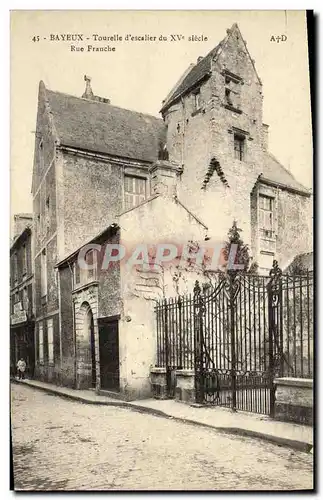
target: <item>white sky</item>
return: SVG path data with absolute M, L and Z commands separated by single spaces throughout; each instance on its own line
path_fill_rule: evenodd
M 234 22 L 238 24 L 263 83 L 264 97 L 264 122 L 270 125 L 269 146 L 272 153 L 306 186 L 312 187 L 312 148 L 310 102 L 305 13 L 301 11 L 133 11 L 19 11 L 11 14 L 11 213 L 32 211 L 31 187 L 34 135 L 36 121 L 38 86 L 40 79 L 50 89 L 81 96 L 85 87 L 84 74 L 92 76 L 92 87 L 95 94 L 110 98 L 112 104 L 158 116 L 161 102 L 191 62 L 195 63 L 198 56 L 204 55 L 220 41 Z M 33 36 L 49 37 L 51 33 L 69 33 L 96 34 L 104 35 L 146 34 L 157 35 L 183 34 L 186 38 L 192 34 L 208 36 L 208 42 L 160 42 L 150 43 L 140 42 L 109 44 L 116 47 L 116 52 L 90 53 L 74 53 L 69 50 L 70 43 L 48 41 L 32 42 Z M 271 35 L 287 35 L 287 41 L 278 43 L 270 42 Z

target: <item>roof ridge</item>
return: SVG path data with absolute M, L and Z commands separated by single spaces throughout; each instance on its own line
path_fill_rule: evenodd
M 288 173 L 293 179 L 294 180 L 302 187 L 305 191 L 310 192 L 311 190 L 305 186 L 300 182 L 296 178 L 293 173 L 288 170 L 276 157 L 277 156 L 273 155 L 270 151 L 267 151 L 267 154 L 280 165 L 280 167 L 284 169 L 284 171 Z
M 71 97 L 79 100 L 88 102 L 89 103 L 94 103 L 99 104 L 106 105 L 113 108 L 132 112 L 142 116 L 144 116 L 158 120 L 162 122 L 163 122 L 163 119 L 157 116 L 127 108 L 119 106 L 113 105 L 113 104 L 95 100 L 93 99 L 88 99 L 64 92 L 48 89 L 46 86 L 46 91 L 55 94 L 59 94 L 67 97 Z
M 255 64 L 255 60 L 252 58 L 248 48 L 245 40 L 242 35 L 241 31 L 237 23 L 235 22 L 232 26 L 229 35 L 231 35 L 233 29 L 237 29 L 239 33 L 244 45 L 248 55 L 253 67 L 259 82 L 262 86 L 262 81 L 257 71 Z
M 162 105 L 161 112 L 167 108 L 175 101 L 201 80 L 201 78 L 206 77 L 206 70 L 204 70 L 204 77 L 202 73 L 198 79 L 197 77 L 193 78 L 193 83 L 189 84 L 186 89 L 179 90 L 181 87 L 194 71 L 198 72 L 198 68 L 203 66 L 208 58 L 210 59 L 210 65 L 209 72 L 212 72 L 213 67 L 213 63 L 224 49 L 230 37 L 235 29 L 237 29 L 242 40 L 244 44 L 248 55 L 252 63 L 258 79 L 262 83 L 257 72 L 253 61 L 247 48 L 246 43 L 242 36 L 241 32 L 237 23 L 233 23 L 232 27 L 226 30 L 226 35 L 204 56 L 195 64 L 193 66 L 190 71 L 186 70 L 187 74 L 184 73 L 175 86 L 168 94 L 164 101 Z M 214 55 L 217 57 L 213 60 Z

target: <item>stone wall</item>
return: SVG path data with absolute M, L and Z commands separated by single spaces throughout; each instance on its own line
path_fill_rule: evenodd
M 87 242 L 109 226 L 114 220 L 115 215 L 122 211 L 123 201 L 123 170 L 120 166 L 112 165 L 103 160 L 91 159 L 81 155 L 70 155 L 65 153 L 63 169 L 64 176 L 64 251 L 66 256 Z
M 276 386 L 275 401 L 275 419 L 302 424 L 313 425 L 314 410 L 313 403 L 313 379 L 290 378 L 284 377 L 286 378 L 278 378 L 274 380 Z
M 43 324 L 44 352 L 44 363 L 40 364 L 38 356 L 38 344 L 36 348 L 36 363 L 35 376 L 40 379 L 56 383 L 60 383 L 60 366 L 61 362 L 60 347 L 58 288 L 57 271 L 53 268 L 57 262 L 57 205 L 56 176 L 56 146 L 57 138 L 55 128 L 49 111 L 45 88 L 41 81 L 39 89 L 39 96 L 35 142 L 33 180 L 32 192 L 33 196 L 34 236 L 33 240 L 34 244 L 33 252 L 34 258 L 35 286 L 35 308 L 36 320 L 35 337 L 37 345 L 39 340 L 39 324 Z M 47 321 L 53 319 L 54 358 L 54 363 L 48 364 Z M 47 298 L 41 296 L 41 252 L 46 251 L 47 273 Z
M 133 397 L 149 397 L 151 393 L 151 385 L 149 379 L 150 367 L 156 365 L 156 321 L 154 308 L 157 300 L 162 298 L 175 296 L 179 293 L 185 293 L 193 289 L 195 278 L 203 276 L 201 268 L 192 269 L 181 268 L 179 260 L 171 264 L 153 268 L 144 269 L 143 265 L 133 266 L 121 265 L 121 293 L 123 301 L 123 312 L 119 322 L 120 354 L 120 376 L 121 390 L 129 394 Z M 204 241 L 205 230 L 174 198 L 159 196 L 140 206 L 121 215 L 119 221 L 121 229 L 121 243 L 128 249 L 135 249 L 139 243 L 149 244 L 153 250 L 157 244 L 170 243 L 181 245 L 190 240 Z

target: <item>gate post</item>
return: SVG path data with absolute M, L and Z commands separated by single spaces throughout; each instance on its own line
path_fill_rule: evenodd
M 235 341 L 236 343 L 235 330 L 235 296 L 236 292 L 235 285 L 237 274 L 232 272 L 230 272 L 228 277 L 229 281 L 229 297 L 230 319 L 230 332 L 231 354 L 231 379 L 232 401 L 232 410 L 236 412 L 236 348 Z
M 203 313 L 204 309 L 203 304 L 203 299 L 201 295 L 201 288 L 197 280 L 194 287 L 194 356 L 195 378 L 195 398 L 197 403 L 202 404 L 204 400 L 203 375 L 202 370 L 203 372 Z
M 280 350 L 277 345 L 275 348 L 275 343 L 277 344 L 276 331 L 277 333 L 277 322 L 275 316 L 275 309 L 278 308 L 280 291 L 280 279 L 282 272 L 278 265 L 278 262 L 274 259 L 272 268 L 269 274 L 270 278 L 267 289 L 268 291 L 268 326 L 269 338 L 268 359 L 269 365 L 268 369 L 269 373 L 270 405 L 270 416 L 274 418 L 275 398 L 275 389 L 274 385 L 275 369 L 275 351 L 280 355 Z M 277 294 L 277 288 L 279 289 Z

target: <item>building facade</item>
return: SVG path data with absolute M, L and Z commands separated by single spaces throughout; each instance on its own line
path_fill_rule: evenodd
M 275 258 L 283 266 L 297 254 L 312 251 L 312 195 L 270 153 L 268 147 L 268 125 L 263 124 L 263 99 L 262 84 L 238 27 L 235 23 L 220 44 L 186 71 L 162 103 L 161 119 L 113 106 L 109 100 L 93 94 L 89 77 L 85 77 L 86 88 L 82 98 L 51 91 L 40 82 L 32 191 L 35 228 L 34 233 L 36 376 L 41 379 L 71 386 L 124 391 L 129 397 L 149 394 L 149 364 L 154 364 L 154 319 L 153 302 L 157 297 L 179 293 L 181 274 L 183 288 L 191 286 L 194 273 L 189 274 L 178 267 L 161 275 L 142 275 L 140 284 L 136 273 L 130 275 L 125 268 L 116 266 L 110 275 L 96 271 L 83 275 L 77 267 L 77 255 L 84 244 L 101 240 L 136 245 L 144 240 L 185 242 L 206 238 L 213 246 L 223 242 L 234 219 L 243 231 L 243 241 L 249 245 L 253 260 L 265 274 Z M 119 360 L 111 367 L 112 359 Z
M 10 250 L 10 369 L 11 375 L 16 375 L 16 364 L 21 357 L 25 359 L 27 366 L 26 374 L 30 377 L 34 377 L 35 357 L 34 328 L 34 278 L 32 256 L 32 224 L 33 220 L 31 214 L 16 214 L 14 217 L 15 226 L 14 231 L 14 236 Z
M 182 167 L 178 180 L 178 193 L 184 203 L 202 218 L 210 229 L 210 236 L 222 242 L 234 218 L 243 231 L 243 239 L 250 247 L 253 258 L 262 272 L 268 272 L 275 257 L 282 266 L 296 254 L 312 250 L 312 202 L 310 192 L 294 179 L 291 173 L 284 168 L 268 149 L 268 138 L 269 126 L 263 123 L 263 89 L 261 81 L 238 26 L 234 24 L 225 37 L 209 54 L 199 59 L 183 76 L 165 99 L 161 110 L 167 129 L 167 147 L 170 160 L 178 163 Z
M 157 158 L 163 143 L 164 127 L 161 119 L 112 106 L 109 100 L 94 96 L 87 78 L 85 94 L 80 98 L 48 90 L 41 81 L 39 88 L 39 94 L 32 189 L 35 224 L 34 252 L 35 274 L 36 358 L 36 373 L 39 378 L 60 383 L 62 370 L 62 346 L 59 313 L 61 309 L 58 276 L 56 264 L 84 243 L 107 227 L 116 214 L 146 198 L 150 190 L 149 167 Z

